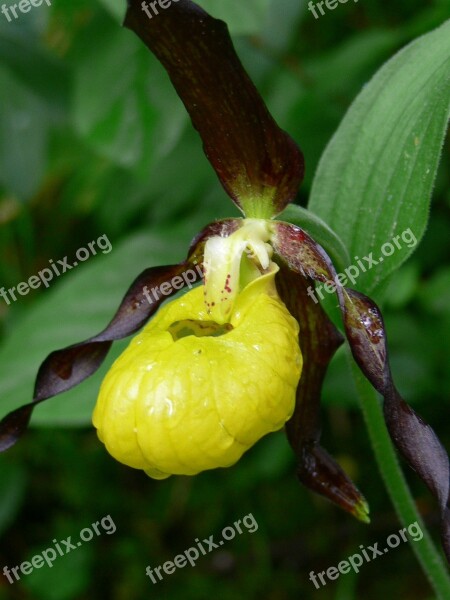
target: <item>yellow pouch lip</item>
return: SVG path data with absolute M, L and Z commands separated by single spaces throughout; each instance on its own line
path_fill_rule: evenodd
M 177 442 L 183 434 L 182 426 L 173 428 L 162 416 L 162 429 L 158 437 L 162 440 L 166 438 L 165 428 L 169 427 L 167 435 L 173 431 L 172 442 L 167 438 L 169 454 L 172 443 L 178 448 L 174 454 L 174 461 L 171 466 L 167 458 L 161 463 L 150 446 L 147 450 L 138 439 L 137 429 L 144 427 L 134 415 L 131 419 L 135 429 L 131 428 L 129 434 L 121 430 L 120 419 L 114 418 L 112 420 L 107 396 L 102 398 L 102 402 L 97 403 L 93 424 L 98 425 L 99 438 L 104 440 L 110 453 L 119 461 L 143 470 L 150 476 L 156 479 L 162 479 L 174 474 L 193 475 L 204 470 L 229 466 L 237 462 L 244 452 L 263 436 L 280 428 L 289 417 L 293 409 L 296 385 L 291 374 L 286 381 L 275 364 L 272 371 L 271 357 L 266 355 L 272 343 L 272 337 L 265 339 L 262 332 L 265 326 L 264 319 L 260 319 L 259 307 L 267 307 L 271 315 L 280 315 L 273 321 L 271 316 L 269 325 L 279 322 L 282 329 L 278 330 L 281 337 L 275 336 L 278 340 L 273 347 L 276 352 L 282 343 L 285 352 L 290 352 L 289 343 L 296 344 L 290 347 L 299 357 L 295 371 L 301 372 L 301 354 L 298 347 L 298 338 L 294 339 L 298 328 L 298 324 L 280 300 L 275 286 L 275 276 L 279 269 L 274 263 L 271 270 L 247 284 L 237 298 L 231 318 L 234 329 L 216 338 L 208 336 L 203 337 L 187 336 L 175 341 L 167 328 L 177 319 L 189 318 L 211 320 L 211 316 L 205 310 L 201 287 L 193 289 L 184 296 L 163 306 L 141 333 L 132 340 L 128 348 L 116 362 L 119 367 L 111 374 L 112 380 L 105 381 L 105 391 L 113 382 L 113 387 L 123 385 L 119 381 L 124 381 L 127 386 L 132 385 L 127 382 L 134 365 L 137 369 L 136 374 L 137 381 L 145 368 L 145 353 L 149 353 L 149 359 L 158 361 L 160 357 L 166 355 L 169 380 L 177 362 L 175 348 L 176 344 L 181 344 L 185 356 L 195 347 L 204 348 L 205 356 L 214 355 L 214 346 L 220 341 L 220 356 L 226 356 L 227 351 L 241 357 L 236 364 L 243 365 L 248 351 L 250 373 L 255 372 L 252 376 L 252 386 L 259 394 L 261 389 L 257 370 L 263 368 L 267 389 L 264 393 L 267 400 L 256 400 L 265 404 L 254 404 L 254 395 L 248 406 L 251 413 L 245 418 L 245 410 L 237 420 L 230 416 L 230 409 L 226 409 L 226 432 L 231 426 L 231 438 L 230 447 L 207 455 L 199 462 L 194 458 L 191 463 L 185 461 L 183 457 L 186 448 L 183 441 Z M 239 396 L 242 396 L 242 402 L 246 403 L 248 394 L 239 384 L 240 378 L 245 371 L 237 368 L 239 374 L 236 384 L 222 386 L 220 393 L 225 396 L 236 388 L 238 396 L 233 396 L 233 402 L 240 402 Z M 254 436 L 240 441 L 237 432 L 249 417 L 251 423 L 255 422 Z M 278 396 L 275 390 L 283 390 L 283 395 L 288 394 L 291 399 L 288 403 L 286 397 L 283 402 L 282 416 L 276 408 Z M 255 325 L 255 344 L 261 344 L 261 353 L 256 363 L 252 342 L 252 329 Z M 224 359 L 225 371 L 218 367 L 215 377 L 230 376 L 233 368 L 226 370 L 227 360 Z M 211 401 L 223 410 L 225 405 L 213 395 Z M 191 426 L 185 434 L 195 439 L 196 429 Z M 142 407 L 138 411 L 137 404 L 128 409 L 135 415 L 142 412 Z M 136 435 L 135 455 L 133 457 L 133 440 L 126 435 Z M 149 394 L 153 388 L 146 383 L 142 393 Z M 192 400 L 194 409 L 198 411 L 198 399 L 194 396 Z M 175 363 L 170 358 L 171 347 L 175 350 Z M 108 432 L 104 435 L 107 426 L 114 428 L 113 435 Z M 286 316 L 282 317 L 276 308 L 277 304 Z M 291 336 L 292 342 L 287 343 L 285 335 Z M 272 382 L 277 382 L 271 394 Z M 211 435 L 217 435 L 217 431 L 211 430 Z M 163 380 L 159 369 L 159 381 Z M 130 417 L 124 419 L 130 424 Z M 195 423 L 188 417 L 188 423 Z M 229 348 L 223 355 L 224 347 Z M 255 313 L 249 315 L 253 308 Z M 135 401 L 142 402 L 142 398 Z M 114 436 L 118 436 L 116 442 Z

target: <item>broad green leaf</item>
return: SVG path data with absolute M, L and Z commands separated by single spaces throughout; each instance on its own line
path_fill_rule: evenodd
M 120 244 L 114 245 L 111 253 L 94 257 L 71 272 L 61 276 L 54 289 L 50 288 L 35 306 L 12 331 L 0 349 L 0 417 L 19 406 L 31 401 L 35 376 L 40 364 L 50 352 L 85 339 L 99 332 L 111 319 L 129 285 L 140 272 L 150 266 L 178 262 L 185 257 L 191 233 L 184 228 L 172 228 L 170 232 L 135 234 Z M 113 359 L 128 342 L 126 341 L 113 344 L 113 349 L 102 367 L 93 377 L 66 393 L 48 400 L 34 411 L 33 423 L 41 425 L 59 425 L 64 426 L 85 425 L 89 423 L 101 380 Z
M 450 110 L 450 20 L 439 28 L 414 41 L 385 64 L 357 97 L 325 151 L 315 175 L 309 208 L 327 222 L 340 237 L 354 257 L 364 257 L 373 252 L 373 258 L 382 260 L 364 272 L 360 272 L 356 287 L 369 292 L 377 286 L 409 256 L 423 235 L 426 227 L 430 200 Z M 385 243 L 395 245 L 391 256 L 386 256 L 390 249 Z

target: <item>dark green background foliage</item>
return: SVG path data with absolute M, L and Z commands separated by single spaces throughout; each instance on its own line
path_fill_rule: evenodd
M 0 286 L 13 287 L 43 268 L 106 234 L 114 247 L 109 255 L 100 254 L 54 281 L 49 289 L 35 290 L 9 306 L 0 298 L 0 415 L 30 399 L 37 367 L 50 351 L 91 336 L 106 324 L 130 282 L 144 267 L 181 260 L 193 235 L 212 219 L 236 214 L 202 153 L 201 143 L 161 67 L 132 33 L 119 27 L 122 1 L 54 0 L 51 9 L 36 8 L 11 24 L 0 14 Z M 88 419 L 104 369 L 87 383 L 35 410 L 33 429 L 19 445 L 0 458 L 0 565 L 16 566 L 49 546 L 53 538 L 77 537 L 80 530 L 110 513 L 118 529 L 114 535 L 105 535 L 12 586 L 0 576 L 0 598 L 66 600 L 166 598 L 272 599 L 307 598 L 342 600 L 392 598 L 430 600 L 433 595 L 407 543 L 361 568 L 360 575 L 348 574 L 317 592 L 307 575 L 336 565 L 364 545 L 383 541 L 401 528 L 378 474 L 343 352 L 338 352 L 327 377 L 323 401 L 324 444 L 348 470 L 371 504 L 372 525 L 364 526 L 298 485 L 295 475 L 295 461 L 282 432 L 260 441 L 234 468 L 157 482 L 112 460 L 97 439 Z M 355 97 L 385 61 L 408 42 L 440 25 L 449 15 L 448 0 L 365 0 L 343 4 L 316 20 L 300 0 L 205 0 L 200 4 L 229 23 L 239 54 L 278 122 L 300 143 L 306 157 L 307 177 L 296 202 L 306 207 L 320 156 Z M 450 391 L 450 269 L 444 260 L 449 256 L 450 195 L 447 140 L 435 184 L 428 228 L 415 254 L 380 287 L 376 274 L 361 281 L 360 291 L 372 292 L 383 302 L 395 376 L 402 393 L 433 426 L 446 447 L 450 448 L 448 399 Z M 145 575 L 146 565 L 158 566 L 192 545 L 195 538 L 220 537 L 221 529 L 251 512 L 259 524 L 258 532 L 239 535 L 222 548 L 154 585 Z M 436 508 L 424 485 L 406 473 L 426 523 L 436 526 Z M 365 246 L 346 230 L 346 214 L 337 210 L 333 224 L 353 255 Z M 315 180 L 312 207 L 327 221 L 325 195 L 330 175 Z M 355 147 L 343 145 L 342 162 L 359 170 Z M 390 191 L 380 176 L 380 198 Z M 402 208 L 402 223 L 408 226 L 408 206 Z M 345 185 L 353 184 L 351 168 L 345 174 Z M 118 344 L 107 364 L 125 346 Z M 393 237 L 387 225 L 385 242 Z

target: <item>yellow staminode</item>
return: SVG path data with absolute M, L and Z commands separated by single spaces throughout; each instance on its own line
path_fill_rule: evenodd
M 216 324 L 206 310 L 202 285 L 163 307 L 116 361 L 103 381 L 93 419 L 98 435 L 112 456 L 126 465 L 143 470 L 154 479 L 163 479 L 172 474 L 193 475 L 204 470 L 232 465 L 261 437 L 282 427 L 294 410 L 296 388 L 301 374 L 302 358 L 298 343 L 298 325 L 275 292 L 275 270 L 249 283 L 237 297 L 227 324 Z

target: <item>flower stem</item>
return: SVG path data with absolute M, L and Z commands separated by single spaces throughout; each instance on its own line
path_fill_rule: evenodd
M 363 414 L 377 462 L 388 493 L 398 516 L 403 526 L 407 527 L 417 521 L 423 533 L 423 538 L 411 544 L 413 550 L 438 599 L 446 600 L 450 599 L 450 580 L 448 572 L 439 552 L 435 546 L 428 532 L 425 528 L 398 461 L 396 452 L 392 443 L 385 423 L 381 404 L 375 391 L 359 370 L 356 364 L 351 359 L 351 366 L 355 383 L 358 393 Z

